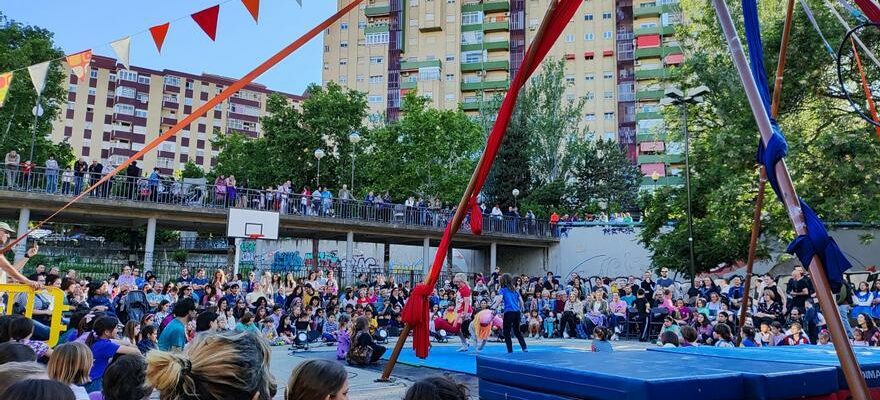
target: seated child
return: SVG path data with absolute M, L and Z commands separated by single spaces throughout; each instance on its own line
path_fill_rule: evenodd
M 596 352 L 613 352 L 613 347 L 608 340 L 609 335 L 607 329 L 601 326 L 598 326 L 593 329 L 593 339 L 591 345 L 591 351 Z
M 350 317 L 346 314 L 342 314 L 339 318 L 339 325 L 337 330 L 335 333 L 335 337 L 337 344 L 337 360 L 345 360 L 348 352 L 351 346 L 351 338 L 349 330 L 350 328 Z

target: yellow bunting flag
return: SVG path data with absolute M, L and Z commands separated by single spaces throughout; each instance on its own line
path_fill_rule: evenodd
M 66 60 L 73 73 L 77 76 L 78 82 L 84 81 L 89 72 L 89 66 L 92 56 L 92 50 L 87 50 L 66 57 Z
M 4 105 L 5 100 L 10 87 L 13 76 L 13 72 L 9 72 L 0 74 L 0 108 Z

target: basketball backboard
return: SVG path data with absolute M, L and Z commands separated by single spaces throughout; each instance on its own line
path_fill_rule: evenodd
M 230 208 L 228 211 L 227 236 L 237 238 L 251 238 L 258 235 L 264 239 L 277 240 L 279 227 L 279 213 L 275 212 L 234 208 Z

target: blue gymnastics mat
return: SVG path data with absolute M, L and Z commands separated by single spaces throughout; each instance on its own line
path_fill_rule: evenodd
M 477 374 L 482 382 L 491 382 L 497 390 L 497 385 L 567 398 L 613 400 L 664 400 L 670 398 L 712 400 L 743 399 L 759 399 L 774 400 L 823 395 L 836 392 L 838 388 L 835 369 L 831 367 L 790 363 L 779 364 L 763 361 L 725 359 L 699 355 L 641 351 L 629 352 L 595 353 L 586 352 L 520 353 L 502 356 L 482 355 L 477 358 Z
M 472 346 L 468 352 L 457 352 L 458 346 L 436 346 L 431 349 L 426 359 L 421 359 L 415 356 L 414 350 L 410 347 L 404 348 L 399 355 L 398 362 L 412 366 L 438 369 L 473 375 L 477 375 L 477 362 L 475 357 L 480 354 L 508 357 L 504 344 L 498 343 L 490 343 L 478 354 Z M 556 346 L 537 345 L 528 347 L 529 352 L 537 354 L 546 354 L 564 352 L 573 352 L 577 350 Z M 390 357 L 391 351 L 386 351 L 382 358 L 386 360 Z M 514 354 L 520 352 L 518 344 L 514 344 Z
M 808 345 L 800 346 L 779 346 L 760 348 L 719 348 L 702 346 L 681 348 L 652 348 L 650 352 L 658 352 L 697 355 L 731 359 L 744 360 L 766 361 L 780 363 L 792 363 L 831 367 L 836 368 L 838 385 L 840 389 L 848 389 L 845 378 L 835 351 L 832 347 Z M 870 388 L 880 388 L 880 350 L 876 350 L 866 347 L 855 347 L 854 350 L 867 383 Z
M 574 398 L 542 393 L 504 385 L 485 380 L 480 380 L 479 385 L 479 398 L 482 400 L 576 400 Z

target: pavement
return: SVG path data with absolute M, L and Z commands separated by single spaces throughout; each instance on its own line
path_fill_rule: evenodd
M 375 382 L 380 376 L 386 361 L 380 361 L 379 365 L 366 368 L 357 368 L 344 365 L 349 375 L 349 400 L 372 400 L 401 399 L 410 385 L 414 382 L 425 377 L 444 374 L 469 387 L 472 399 L 477 399 L 479 381 L 475 376 L 457 373 L 449 373 L 442 370 L 424 367 L 414 367 L 398 363 L 395 367 L 392 376 L 392 382 Z M 270 369 L 278 381 L 279 389 L 276 399 L 283 399 L 284 388 L 292 370 L 305 360 L 317 358 L 335 360 L 336 348 L 318 344 L 307 351 L 298 351 L 291 354 L 287 347 L 272 347 Z M 553 345 L 590 351 L 590 341 L 577 339 L 527 339 L 527 344 Z M 655 345 L 633 341 L 614 341 L 613 344 L 615 351 L 640 351 Z M 458 341 L 453 338 L 449 343 L 432 343 L 433 346 L 459 346 Z M 386 344 L 390 352 L 397 338 L 391 338 L 390 343 Z M 499 342 L 491 342 L 486 346 L 505 346 Z M 406 346 L 411 346 L 409 339 Z

